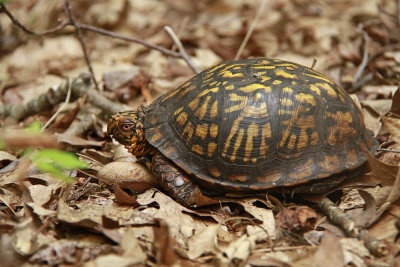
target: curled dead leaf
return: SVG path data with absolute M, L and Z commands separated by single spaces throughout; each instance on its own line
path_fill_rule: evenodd
M 297 206 L 293 209 L 289 209 L 285 208 L 277 215 L 276 222 L 277 226 L 279 226 L 290 231 L 301 232 L 307 231 L 313 229 L 317 221 L 317 214 L 314 210 L 309 207 L 305 206 Z

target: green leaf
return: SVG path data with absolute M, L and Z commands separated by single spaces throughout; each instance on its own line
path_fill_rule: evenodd
M 0 4 L 5 4 L 9 2 L 11 2 L 11 0 L 0 0 Z
M 68 183 L 73 181 L 73 178 L 70 177 L 64 174 L 58 167 L 59 166 L 55 166 L 53 162 L 47 162 L 39 160 L 35 162 L 36 167 L 42 172 L 45 173 L 50 173 L 62 179 L 66 182 L 68 182 Z
M 38 159 L 46 161 L 46 160 L 50 160 L 52 161 L 61 168 L 69 170 L 74 169 L 87 169 L 88 165 L 84 162 L 80 160 L 72 153 L 62 151 L 55 149 L 45 149 L 41 150 L 36 153 L 36 157 L 38 157 Z
M 35 121 L 33 122 L 25 128 L 25 131 L 28 133 L 40 133 L 41 127 L 41 123 L 39 121 Z

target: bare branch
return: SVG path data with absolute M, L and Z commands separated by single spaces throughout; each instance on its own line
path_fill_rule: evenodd
M 84 53 L 85 60 L 87 64 L 92 77 L 92 79 L 97 90 L 101 90 L 100 89 L 96 80 L 92 66 L 90 61 L 85 42 L 84 42 L 82 37 L 80 28 L 78 24 L 76 22 L 70 6 L 69 0 L 68 0 L 65 2 L 65 6 L 66 12 L 67 13 L 70 20 L 71 26 L 72 24 L 75 28 L 76 35 L 81 45 L 82 49 Z
M 181 56 L 182 56 L 187 63 L 192 69 L 195 73 L 199 73 L 200 71 L 200 70 L 193 62 L 189 56 L 186 52 L 182 44 L 179 39 L 174 32 L 169 26 L 165 26 L 164 29 L 166 31 L 177 46 Z

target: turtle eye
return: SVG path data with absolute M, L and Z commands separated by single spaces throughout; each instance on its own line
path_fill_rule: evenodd
M 131 124 L 122 124 L 122 127 L 121 127 L 123 131 L 128 132 L 133 128 L 133 125 Z

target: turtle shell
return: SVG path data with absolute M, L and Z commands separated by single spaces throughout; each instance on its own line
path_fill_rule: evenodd
M 291 62 L 274 59 L 257 58 L 223 63 L 215 65 L 196 75 L 175 90 L 157 99 L 147 110 L 144 126 L 147 141 L 180 167 L 200 184 L 207 187 L 241 191 L 260 190 L 281 186 L 289 186 L 324 178 L 361 166 L 367 159 L 367 151 L 376 152 L 377 143 L 364 123 L 362 114 L 349 95 L 334 82 L 325 76 L 307 67 Z

